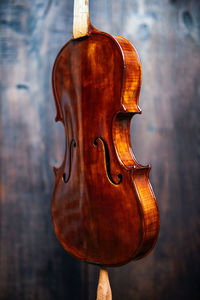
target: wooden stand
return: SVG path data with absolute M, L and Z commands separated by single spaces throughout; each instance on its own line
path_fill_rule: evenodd
M 108 273 L 106 269 L 102 268 L 100 270 L 98 286 L 97 291 L 97 299 L 95 300 L 112 300 L 112 293 L 109 281 Z

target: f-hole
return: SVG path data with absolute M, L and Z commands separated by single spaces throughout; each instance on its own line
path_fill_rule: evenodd
M 62 178 L 64 183 L 68 183 L 68 182 L 70 178 L 71 172 L 72 156 L 72 149 L 76 147 L 76 143 L 74 139 L 72 139 L 69 147 L 69 159 L 68 163 L 69 167 L 68 176 L 66 176 L 66 173 L 64 173 Z
M 118 182 L 115 182 L 112 177 L 111 175 L 110 164 L 110 160 L 109 151 L 108 147 L 106 143 L 101 137 L 97 137 L 94 141 L 94 146 L 97 146 L 98 145 L 98 141 L 99 139 L 102 143 L 104 147 L 105 156 L 106 164 L 106 172 L 109 179 L 114 185 L 119 185 L 122 181 L 122 174 L 117 174 L 118 180 L 119 178 Z

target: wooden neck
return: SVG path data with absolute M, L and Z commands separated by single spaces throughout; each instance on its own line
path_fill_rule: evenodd
M 90 25 L 89 16 L 89 0 L 74 0 L 74 9 L 73 28 L 73 37 L 74 39 L 88 35 L 89 29 L 89 23 Z

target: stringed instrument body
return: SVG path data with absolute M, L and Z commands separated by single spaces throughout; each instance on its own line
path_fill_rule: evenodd
M 139 164 L 135 158 L 131 149 L 130 132 L 130 120 L 136 114 L 141 113 L 138 103 L 141 84 L 141 63 L 136 51 L 129 41 L 122 37 L 109 35 L 94 28 L 88 21 L 85 33 L 71 40 L 62 48 L 57 57 L 54 65 L 52 79 L 54 97 L 57 110 L 56 121 L 61 121 L 65 129 L 66 143 L 64 160 L 59 168 L 54 168 L 55 178 L 51 205 L 53 226 L 58 239 L 66 250 L 78 259 L 105 266 L 117 266 L 142 257 L 151 251 L 156 242 L 159 230 L 159 216 L 157 204 L 149 179 L 150 167 Z

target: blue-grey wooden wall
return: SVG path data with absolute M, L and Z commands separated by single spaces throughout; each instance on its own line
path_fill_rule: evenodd
M 158 300 L 199 299 L 200 295 L 199 271 L 200 255 L 199 214 L 200 210 L 199 193 L 200 189 L 199 162 L 199 148 L 200 130 L 199 126 L 200 102 L 200 1 L 190 0 L 90 0 L 91 20 L 98 29 L 127 37 L 137 48 L 141 58 L 143 67 L 143 82 L 140 101 L 143 114 L 134 118 L 131 128 L 133 148 L 139 161 L 152 164 L 151 179 L 159 203 L 161 218 L 160 236 L 155 250 L 147 257 L 140 261 L 130 263 L 122 267 L 109 270 L 114 300 Z M 73 0 L 0 0 L 0 74 L 1 78 L 0 103 L 0 246 L 0 300 L 48 300 L 95 299 L 96 288 L 98 276 L 98 268 L 77 261 L 65 252 L 56 239 L 52 228 L 50 214 L 50 200 L 53 181 L 52 167 L 61 163 L 64 153 L 64 131 L 61 125 L 54 123 L 55 111 L 51 88 L 51 71 L 56 54 L 63 44 L 72 37 L 72 26 Z

